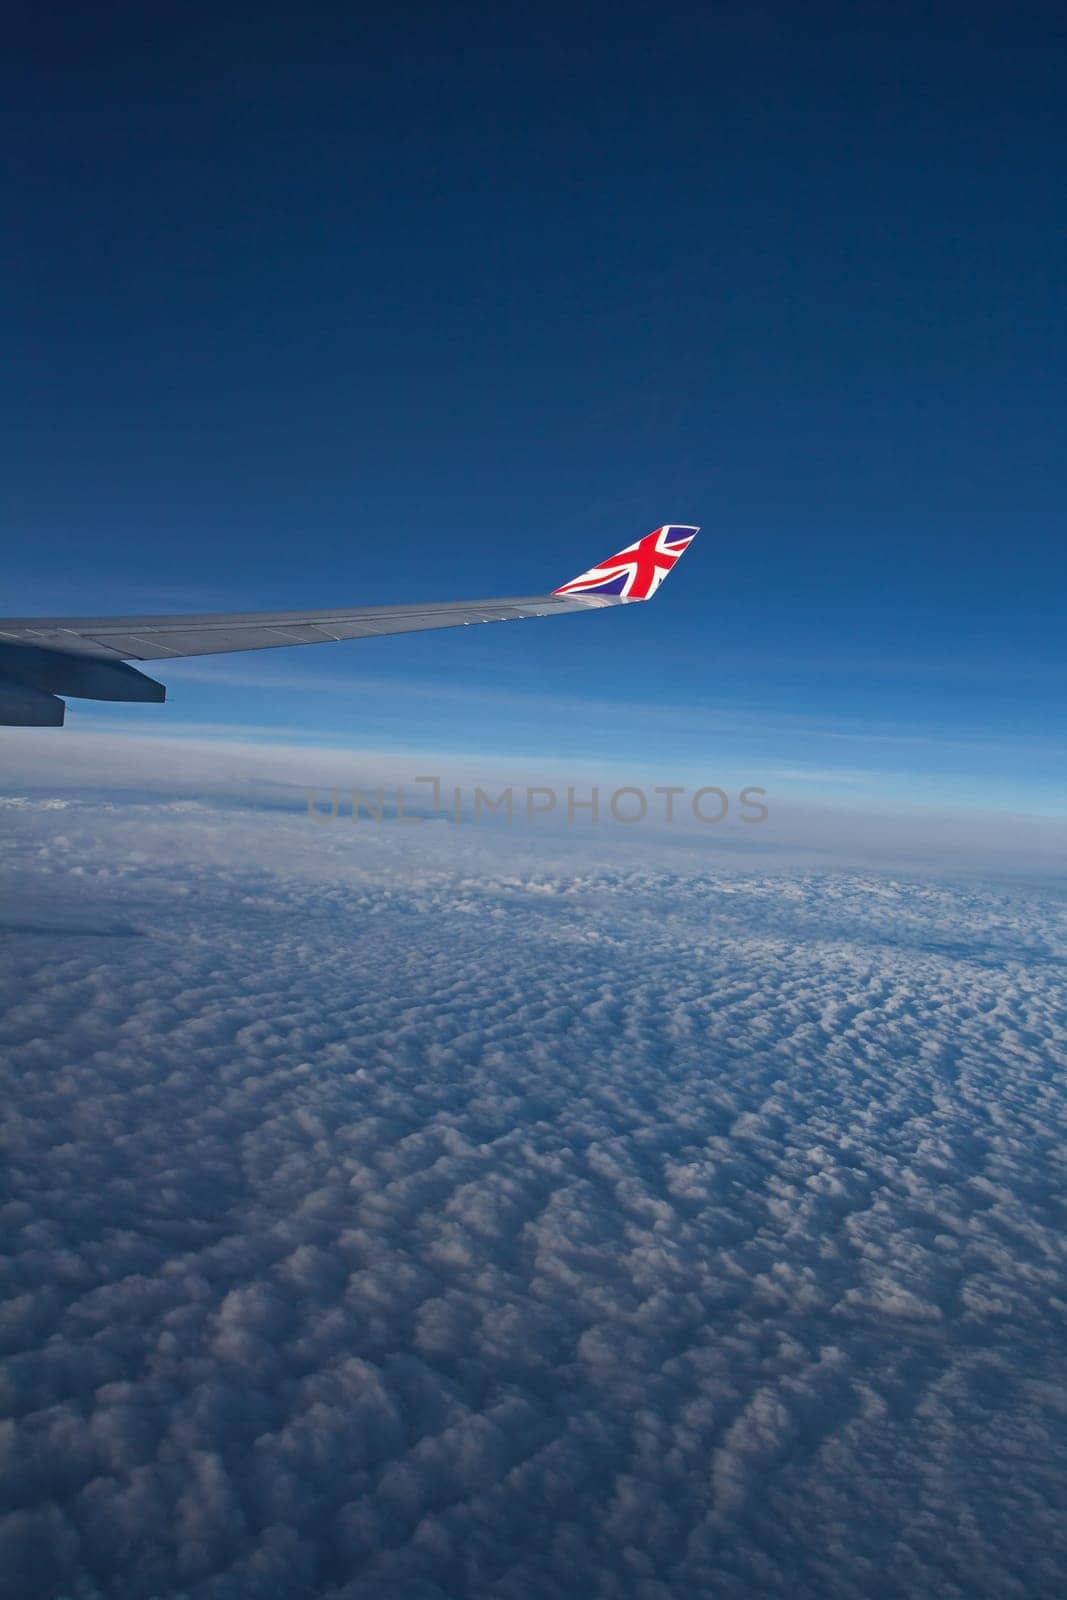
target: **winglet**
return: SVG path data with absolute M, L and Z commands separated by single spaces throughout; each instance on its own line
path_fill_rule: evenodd
M 624 601 L 642 601 L 651 598 L 665 577 L 695 537 L 700 528 L 686 525 L 664 525 L 552 592 L 556 596 L 584 595 L 614 596 Z

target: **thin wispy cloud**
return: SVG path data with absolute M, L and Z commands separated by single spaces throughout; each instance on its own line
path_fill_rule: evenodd
M 159 668 L 173 681 L 289 691 L 304 694 L 312 690 L 351 697 L 357 691 L 423 704 L 436 700 L 444 704 L 528 712 L 532 719 L 558 715 L 595 721 L 620 715 L 619 701 L 594 696 L 552 693 L 538 689 L 449 680 L 382 676 L 354 667 L 351 675 L 325 673 L 313 668 L 286 668 L 264 663 L 210 665 L 202 661 L 176 661 Z M 626 718 L 653 721 L 685 731 L 727 731 L 846 740 L 874 744 L 912 745 L 1017 753 L 1056 751 L 1059 747 L 1055 738 L 991 739 L 982 735 L 947 739 L 924 728 L 884 728 L 849 725 L 847 719 L 813 718 L 782 710 L 740 708 L 734 703 L 716 703 L 712 694 L 700 704 L 674 704 L 670 700 L 630 698 L 625 703 Z

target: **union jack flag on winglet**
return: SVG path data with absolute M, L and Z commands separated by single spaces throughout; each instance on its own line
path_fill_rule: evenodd
M 615 596 L 625 601 L 641 601 L 649 599 L 695 537 L 700 528 L 681 525 L 665 525 L 552 592 L 558 596 L 583 595 Z

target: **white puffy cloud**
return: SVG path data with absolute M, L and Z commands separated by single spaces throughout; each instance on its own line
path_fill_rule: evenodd
M 1063 1592 L 1067 1562 L 1058 1498 L 1067 1458 L 1062 1372 L 1065 1277 L 1056 1162 L 1064 1144 L 1063 910 L 1047 891 L 860 874 L 713 868 L 699 851 L 493 837 L 444 826 L 340 832 L 281 815 L 69 800 L 61 808 L 11 807 L 5 821 L 0 1046 L 7 1139 L 0 1389 L 0 1566 L 20 1595 L 129 1600 L 151 1597 L 550 1597 L 1044 1595 Z

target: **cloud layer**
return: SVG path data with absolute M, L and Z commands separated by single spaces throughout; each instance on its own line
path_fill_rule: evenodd
M 951 790 L 893 778 L 892 772 L 784 761 L 780 752 L 741 757 L 726 737 L 692 741 L 685 761 L 670 762 L 653 737 L 641 756 L 629 761 L 599 757 L 590 749 L 544 757 L 524 755 L 520 728 L 510 746 L 482 755 L 402 743 L 377 747 L 341 737 L 330 744 L 297 727 L 257 730 L 241 727 L 132 728 L 95 718 L 93 728 L 65 728 L 61 739 L 39 729 L 8 729 L 3 740 L 3 783 L 10 797 L 73 798 L 91 793 L 136 800 L 148 795 L 305 812 L 310 791 L 323 812 L 337 791 L 341 816 L 350 818 L 353 787 L 372 797 L 380 786 L 389 811 L 402 788 L 407 812 L 435 810 L 450 818 L 458 788 L 461 813 L 471 816 L 476 788 L 493 799 L 512 786 L 517 818 L 523 820 L 530 788 L 552 788 L 558 804 L 527 827 L 541 839 L 567 831 L 568 789 L 573 789 L 580 824 L 590 815 L 580 805 L 599 790 L 599 835 L 632 831 L 611 818 L 610 796 L 621 787 L 640 787 L 649 804 L 639 843 L 699 847 L 703 871 L 709 850 L 809 868 L 822 864 L 907 872 L 952 871 L 958 874 L 1063 878 L 1067 844 L 1061 781 L 1051 801 L 1017 774 L 1007 793 L 995 794 L 982 778 L 959 779 Z M 745 824 L 755 813 L 739 798 L 745 789 L 762 790 L 770 815 L 759 827 Z M 714 822 L 722 802 L 708 792 L 698 804 L 703 822 L 693 816 L 694 795 L 719 787 L 731 800 L 721 823 Z M 680 789 L 669 826 L 664 788 Z M 633 796 L 619 802 L 622 814 L 634 815 Z M 436 799 L 425 775 L 436 775 L 441 788 Z
M 736 1597 L 1053 1596 L 1067 1580 L 1061 1494 L 1067 1462 L 1062 1215 L 1065 1069 L 1062 911 L 1048 894 L 850 874 L 712 872 L 698 853 L 535 845 L 448 828 L 337 833 L 277 815 L 69 802 L 7 809 L 0 997 L 8 1153 L 0 1392 L 0 1565 L 26 1597 L 338 1597 Z

